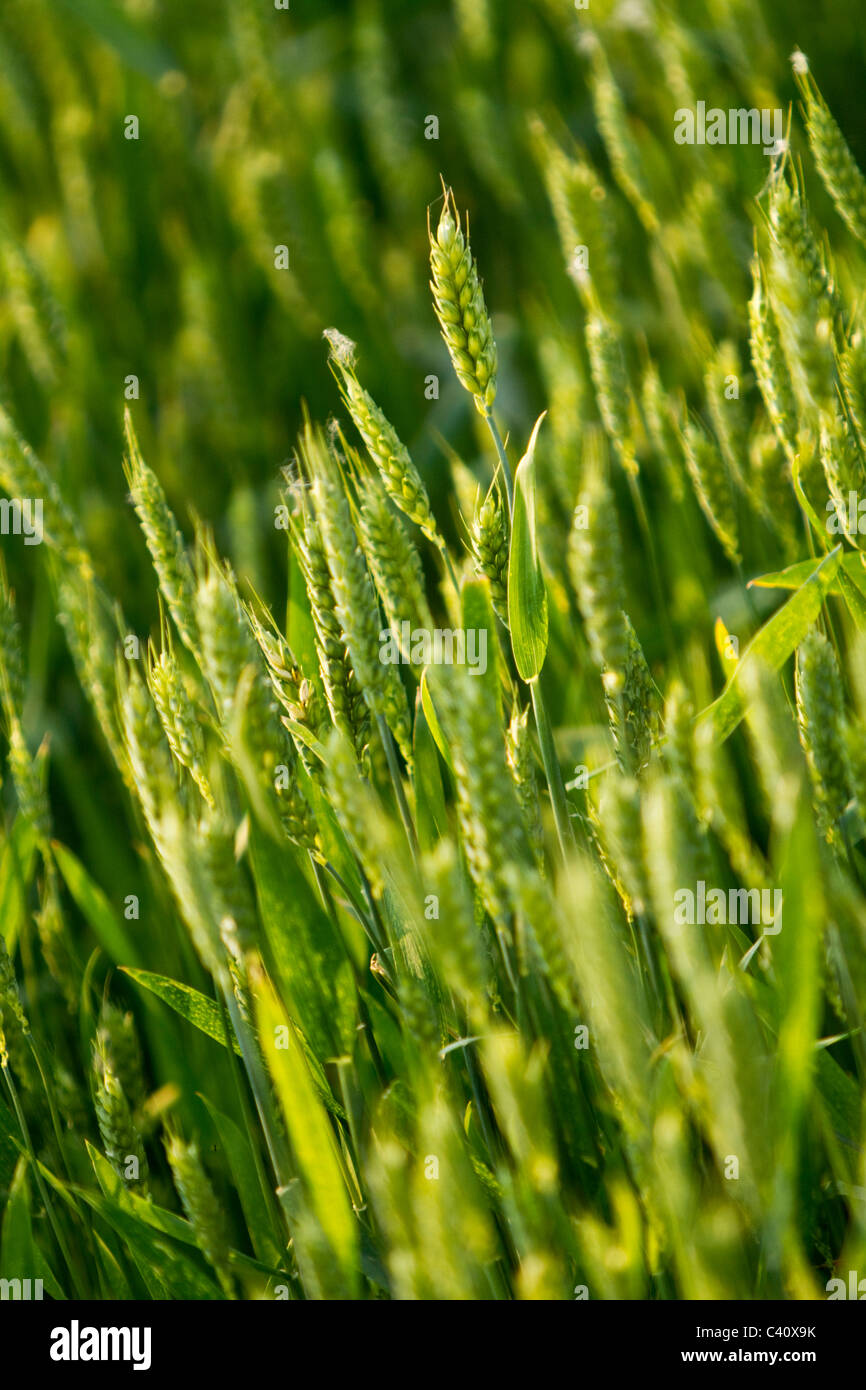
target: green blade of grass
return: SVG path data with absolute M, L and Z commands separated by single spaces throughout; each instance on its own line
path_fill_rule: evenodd
M 523 681 L 531 681 L 539 675 L 546 655 L 548 639 L 548 617 L 546 588 L 538 551 L 536 531 L 536 496 L 535 451 L 538 434 L 544 415 L 536 422 L 527 450 L 516 471 L 514 483 L 514 501 L 508 571 L 508 611 L 512 648 L 516 667 Z
M 141 961 L 141 954 L 102 890 L 95 882 L 75 855 L 66 847 L 55 840 L 51 845 L 55 860 L 72 897 L 93 930 L 100 944 L 110 957 L 118 964 L 129 963 L 136 965 Z
M 697 723 L 711 722 L 717 739 L 722 742 L 732 734 L 746 713 L 747 704 L 742 685 L 742 673 L 746 665 L 762 663 L 777 671 L 798 646 L 817 618 L 830 586 L 838 571 L 842 556 L 841 546 L 837 546 L 817 566 L 814 571 L 787 603 L 764 625 L 748 644 L 721 695 L 698 715 Z
M 415 816 L 418 832 L 419 844 L 422 852 L 430 850 L 447 833 L 448 824 L 443 785 L 435 742 L 424 708 L 421 689 L 416 694 L 416 705 L 413 735 L 413 748 L 415 759 L 414 791 L 415 795 Z
M 34 1234 L 28 1176 L 30 1167 L 28 1159 L 23 1156 L 18 1161 L 9 1191 L 0 1236 L 0 1278 L 8 1280 L 41 1280 L 48 1295 L 54 1299 L 65 1300 L 66 1296 L 58 1282 Z M 30 1297 L 37 1297 L 32 1291 Z
M 253 1246 L 258 1258 L 268 1265 L 279 1265 L 285 1257 L 285 1252 L 273 1235 L 273 1226 L 264 1195 L 262 1191 L 248 1138 L 230 1117 L 219 1111 L 204 1094 L 202 1099 L 218 1132 L 241 1203 Z
M 262 974 L 255 989 L 256 1016 L 266 1062 L 275 1086 L 292 1147 L 319 1226 L 337 1267 L 339 1282 L 347 1294 L 356 1290 L 358 1267 L 358 1228 L 338 1157 L 334 1133 L 316 1092 L 302 1047 L 292 1024 L 286 1017 L 270 982 Z
M 448 742 L 442 729 L 435 707 L 429 685 L 427 667 L 421 675 L 420 691 L 423 710 L 432 736 L 438 750 L 452 774 L 454 770 L 452 758 Z
M 219 1010 L 215 1002 L 191 987 L 155 973 L 131 967 L 121 967 L 122 971 L 143 988 L 156 995 L 179 1015 L 207 1036 L 224 1046 L 225 1039 Z M 241 1048 L 233 1037 L 233 1046 L 236 1053 L 241 1056 Z
M 291 848 L 278 846 L 256 825 L 250 827 L 250 854 L 262 925 L 279 980 L 316 1054 L 322 1058 L 350 1051 L 356 1023 L 351 963 L 329 917 L 322 910 Z
M 16 818 L 11 831 L 3 846 L 0 862 L 0 921 L 8 952 L 13 954 L 26 907 L 26 896 L 31 882 L 36 859 L 36 842 L 32 824 L 20 813 Z

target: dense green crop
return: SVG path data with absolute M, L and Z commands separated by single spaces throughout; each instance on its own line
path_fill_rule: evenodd
M 0 1279 L 42 1279 L 50 1297 L 118 1299 L 815 1299 L 866 1263 L 863 1010 L 866 1006 L 866 569 L 859 539 L 866 488 L 866 367 L 862 321 L 866 188 L 828 56 L 848 39 L 843 15 L 821 32 L 805 4 L 723 0 L 576 7 L 567 0 L 357 0 L 352 4 L 6 0 L 0 24 L 0 531 L 0 707 L 5 755 L 0 838 Z

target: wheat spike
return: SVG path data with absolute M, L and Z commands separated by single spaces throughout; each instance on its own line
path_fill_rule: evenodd
M 789 460 L 793 460 L 797 452 L 797 405 L 790 373 L 784 352 L 776 314 L 768 290 L 764 268 L 757 253 L 752 260 L 753 293 L 749 303 L 750 337 L 751 356 L 758 383 L 770 421 Z
M 132 500 L 150 553 L 161 591 L 183 642 L 192 653 L 196 654 L 198 638 L 194 608 L 195 579 L 184 541 L 159 480 L 142 458 L 129 410 L 124 417 L 127 449 L 124 469 Z
M 0 406 L 0 487 L 13 498 L 40 500 L 43 504 L 43 536 L 47 544 L 58 551 L 64 562 L 87 579 L 93 579 L 92 560 L 81 540 L 82 528 L 80 522 L 70 512 L 56 483 L 44 465 L 18 433 L 6 411 Z
M 229 1267 L 229 1245 L 226 1219 L 202 1164 L 198 1147 L 195 1143 L 186 1143 L 174 1134 L 169 1134 L 166 1141 L 166 1154 L 184 1211 L 194 1231 L 199 1248 L 216 1272 L 225 1293 L 230 1297 L 234 1297 L 234 1286 Z
M 113 1169 L 131 1189 L 147 1196 L 149 1168 L 141 1136 L 134 1122 L 127 1097 L 109 1061 L 97 1051 L 94 1055 L 95 1081 L 95 1108 L 97 1121 L 106 1156 Z
M 807 132 L 817 167 L 827 189 L 839 212 L 853 234 L 866 246 L 866 181 L 853 156 L 851 151 L 809 71 L 804 55 L 798 52 L 793 57 L 794 74 L 806 104 Z
M 343 639 L 325 548 L 318 523 L 311 513 L 304 518 L 302 531 L 297 542 L 297 551 L 303 572 L 315 627 L 317 651 L 325 696 L 334 725 L 350 737 L 358 758 L 362 758 L 370 739 L 369 711 Z
M 738 564 L 740 560 L 737 517 L 733 485 L 725 462 L 715 441 L 697 422 L 688 421 L 684 427 L 683 436 L 686 464 L 701 509 L 732 564 Z
M 169 645 L 159 652 L 151 642 L 148 649 L 148 685 L 171 751 L 179 766 L 189 773 L 207 803 L 212 806 L 215 800 L 205 772 L 205 747 L 199 712 L 189 697 L 178 664 Z
M 431 509 L 427 489 L 407 449 L 384 414 L 358 380 L 354 366 L 354 345 L 332 328 L 325 333 L 331 344 L 331 361 L 338 375 L 345 404 L 381 477 L 387 494 L 399 509 L 440 549 L 444 544 Z
M 477 408 L 483 415 L 490 412 L 496 397 L 497 349 L 476 266 L 450 189 L 446 189 L 442 212 L 435 233 L 430 231 L 432 289 L 437 317 L 456 374 L 463 385 L 473 396 Z
M 593 382 L 600 415 L 609 438 L 626 472 L 636 476 L 638 469 L 629 417 L 630 387 L 620 338 L 612 321 L 596 309 L 589 313 L 586 324 L 586 339 Z
M 578 510 L 570 536 L 569 562 L 572 581 L 586 630 L 592 656 L 603 677 L 605 688 L 612 694 L 621 689 L 628 653 L 627 635 L 623 620 L 624 583 L 622 571 L 619 533 L 614 500 L 604 473 L 604 460 L 597 437 L 591 435 L 587 439 L 584 488 L 581 495 L 587 510 L 587 526 Z
M 507 628 L 509 622 L 507 598 L 509 545 L 507 511 L 497 484 L 495 480 L 481 504 L 475 507 L 470 533 L 470 540 L 477 571 L 488 578 L 490 585 L 492 602 L 496 613 Z
M 424 580 L 420 557 L 378 483 L 370 479 L 360 482 L 358 520 L 360 533 L 367 559 L 389 624 L 400 633 L 402 621 L 409 621 L 412 629 L 432 630 L 433 622 L 424 589 Z
M 829 840 L 837 838 L 836 824 L 850 798 L 851 792 L 843 729 L 843 694 L 840 674 L 835 654 L 828 640 L 818 630 L 812 630 L 798 649 L 795 680 L 798 723 L 801 743 L 805 752 L 812 781 L 817 815 L 822 829 Z

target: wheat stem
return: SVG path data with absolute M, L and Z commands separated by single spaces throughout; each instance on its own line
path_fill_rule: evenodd
M 563 781 L 555 748 L 552 731 L 538 677 L 529 683 L 542 760 L 547 781 L 558 839 L 563 858 L 565 860 L 576 842 L 568 810 Z
M 400 817 L 413 855 L 413 859 L 417 860 L 418 842 L 401 777 L 396 755 L 393 738 L 383 715 L 377 713 L 376 720 L 386 757 L 390 777 L 394 790 Z
M 460 593 L 460 584 L 447 548 L 444 543 L 439 548 L 440 553 L 447 573 L 455 593 L 459 599 Z
M 240 1048 L 245 1069 L 252 1090 L 274 1172 L 279 1187 L 285 1187 L 292 1175 L 292 1167 L 287 1147 L 278 1122 L 268 1079 L 263 1067 L 256 1040 L 249 1025 L 241 1012 L 233 986 L 227 974 L 219 982 Z
M 653 535 L 645 505 L 639 477 L 632 472 L 627 473 L 629 487 L 645 546 L 654 598 L 660 615 L 670 658 L 675 665 L 677 661 L 676 646 L 662 580 L 660 565 Z
M 513 511 L 513 487 L 510 466 L 500 434 L 491 410 L 485 408 L 483 415 L 492 437 L 503 472 L 508 503 L 509 517 Z
M 285 1220 L 285 1211 L 282 1205 L 275 1203 L 273 1188 L 269 1182 L 261 1154 L 248 1092 L 243 1083 L 243 1079 L 234 1045 L 234 1038 L 224 998 L 219 987 L 214 985 L 214 999 L 219 1011 L 224 1040 L 229 1060 L 229 1065 L 248 1137 L 258 1184 L 266 1206 L 278 1245 L 283 1244 L 283 1229 L 290 1240 L 291 1232 Z
M 58 1246 L 78 1297 L 84 1299 L 87 1295 L 80 1282 L 65 1238 L 60 1227 L 45 1185 L 39 1160 L 34 1149 L 31 1136 L 8 1064 L 5 1060 L 0 1065 L 7 1085 L 13 1110 L 20 1129 L 26 1150 L 32 1166 L 40 1197 Z
M 27 1041 L 41 1080 L 46 1096 L 54 1134 L 64 1171 L 68 1180 L 72 1182 L 72 1176 L 62 1135 L 54 1090 L 42 1062 L 40 1052 L 32 1035 L 32 1031 L 28 1030 L 27 1035 Z
M 388 1084 L 387 1075 L 376 1041 L 372 1022 L 363 993 L 362 985 L 358 969 L 353 956 L 340 931 L 339 921 L 333 897 L 322 865 L 311 857 L 313 871 L 323 904 L 340 937 L 341 943 L 351 968 L 355 985 L 357 1005 L 365 1038 L 370 1052 L 370 1057 L 380 1083 L 383 1087 Z
M 537 678 L 529 682 L 540 749 L 561 851 L 564 859 L 574 844 L 574 835 L 568 811 L 561 771 L 556 755 L 552 732 L 542 693 Z M 505 448 L 491 410 L 487 408 L 483 413 L 501 463 L 506 489 L 510 523 L 513 517 L 514 500 L 512 479 Z

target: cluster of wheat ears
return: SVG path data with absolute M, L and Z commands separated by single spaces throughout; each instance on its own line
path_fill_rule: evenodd
M 120 883 L 101 885 L 55 833 L 47 779 L 50 749 L 25 737 L 25 673 L 14 596 L 4 576 L 0 598 L 0 697 L 14 794 L 0 861 L 0 1157 L 6 1185 L 0 1275 L 41 1277 L 53 1298 L 820 1298 L 834 1269 L 866 1268 L 863 1075 L 866 987 L 866 570 L 856 529 L 828 529 L 866 478 L 866 342 L 809 211 L 803 174 L 785 149 L 773 156 L 754 248 L 748 343 L 705 341 L 705 409 L 691 412 L 647 352 L 638 379 L 619 304 L 607 209 L 594 169 L 536 122 L 532 135 L 582 310 L 597 419 L 581 426 L 578 459 L 543 478 L 564 421 L 541 419 L 526 442 L 504 436 L 497 344 L 464 219 L 449 188 L 430 217 L 431 299 L 451 362 L 489 437 L 489 487 L 452 460 L 459 530 L 433 504 L 418 466 L 363 381 L 363 349 L 329 329 L 329 359 L 345 413 L 325 426 L 306 420 L 276 514 L 290 548 L 286 621 L 234 575 L 204 523 L 185 537 L 126 417 L 125 477 L 159 586 L 160 630 L 139 647 L 50 471 L 0 412 L 0 482 L 12 497 L 41 497 L 52 595 L 81 684 L 124 786 L 136 850 L 152 886 L 146 914 Z M 717 621 L 715 675 L 701 644 L 678 641 L 646 476 L 679 507 L 686 551 L 716 545 L 740 599 L 741 633 Z M 866 245 L 866 184 L 801 55 L 794 55 L 814 163 L 850 234 Z M 615 178 L 650 239 L 659 225 L 609 68 L 593 53 L 593 97 Z M 674 919 L 675 894 L 700 883 L 783 893 L 782 930 L 753 922 L 684 927 Z M 382 662 L 380 634 L 405 625 L 487 632 L 487 669 Z M 635 582 L 653 596 L 663 637 L 652 667 L 627 608 Z M 771 535 L 787 566 L 743 584 L 755 526 Z M 177 1110 L 178 1086 L 165 1080 L 171 1047 L 184 1052 L 199 1111 Z M 580 697 L 566 706 L 559 685 L 580 670 Z M 140 1021 L 166 1045 L 140 1045 Z

